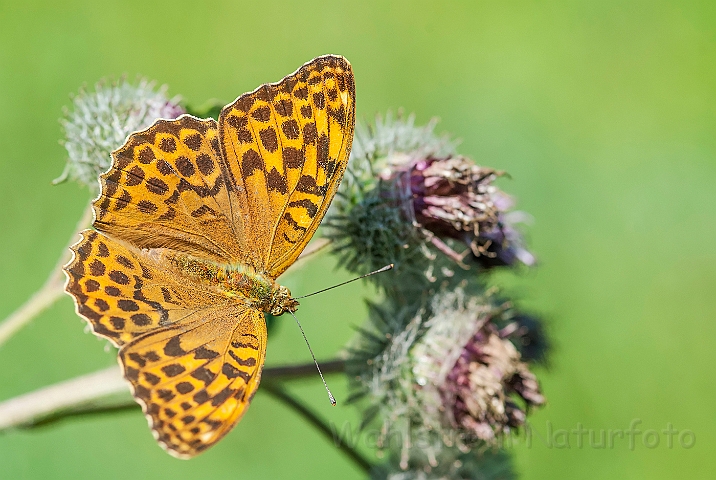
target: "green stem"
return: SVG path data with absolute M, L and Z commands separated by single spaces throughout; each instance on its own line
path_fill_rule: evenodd
M 98 415 L 138 409 L 138 405 L 129 394 L 129 390 L 119 367 L 115 366 L 103 370 L 45 387 L 27 394 L 0 402 L 0 432 L 16 428 L 33 428 L 52 424 L 67 418 Z M 317 375 L 314 363 L 300 364 L 264 368 L 263 375 L 265 382 L 287 381 L 304 377 Z M 344 372 L 345 360 L 335 359 L 320 363 L 325 374 Z
M 68 247 L 64 249 L 55 267 L 41 289 L 34 293 L 26 302 L 0 323 L 0 346 L 7 342 L 18 331 L 46 309 L 55 303 L 58 299 L 63 297 L 65 278 L 62 268 L 70 259 L 69 245 L 74 244 L 77 240 L 78 233 L 88 227 L 92 219 L 92 208 L 90 204 L 85 210 L 70 240 Z
M 0 403 L 0 431 L 10 430 L 14 428 L 30 429 L 52 425 L 65 419 L 104 415 L 138 410 L 139 406 L 129 395 L 129 391 L 118 367 L 113 367 L 54 385 Z M 319 416 L 287 392 L 282 385 L 285 381 L 316 375 L 315 365 L 311 363 L 297 365 L 287 365 L 265 368 L 262 376 L 264 380 L 261 388 L 295 411 L 335 444 L 339 449 L 364 471 L 369 472 L 373 465 L 346 441 Z M 345 371 L 345 360 L 334 359 L 321 363 L 324 374 L 339 373 Z
M 98 417 L 115 413 L 119 413 L 131 411 L 140 411 L 139 405 L 133 400 L 129 401 L 121 400 L 114 404 L 104 405 L 100 407 L 96 406 L 86 406 L 64 411 L 55 412 L 47 416 L 35 419 L 28 423 L 22 425 L 20 428 L 25 429 L 29 429 L 43 427 L 52 425 L 62 420 L 70 419 L 74 417 Z
M 299 415 L 305 419 L 328 439 L 333 442 L 335 446 L 365 472 L 369 473 L 374 465 L 360 453 L 355 447 L 348 444 L 327 422 L 290 394 L 281 386 L 279 382 L 267 381 L 262 386 L 265 392 L 270 394 L 290 408 L 296 411 Z
M 274 367 L 265 367 L 262 374 L 263 379 L 272 381 L 283 380 L 288 380 L 305 377 L 313 375 L 317 375 L 317 370 L 314 363 L 308 363 L 297 365 L 286 365 Z M 345 371 L 345 360 L 341 359 L 335 359 L 319 363 L 321 370 L 324 374 L 337 373 Z

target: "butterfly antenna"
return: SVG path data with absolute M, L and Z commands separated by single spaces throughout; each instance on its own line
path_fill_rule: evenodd
M 322 373 L 311 347 L 308 341 L 304 331 L 300 323 L 296 317 L 293 312 L 289 311 L 292 316 L 296 322 L 308 347 L 309 351 L 311 355 L 328 394 L 330 402 L 332 406 L 336 406 L 336 401 L 329 388 Z
M 352 279 L 312 293 L 302 296 L 294 297 L 296 300 L 312 296 L 332 289 L 361 279 L 375 274 L 384 272 L 390 270 L 394 268 L 394 264 L 389 264 L 379 269 L 374 271 Z

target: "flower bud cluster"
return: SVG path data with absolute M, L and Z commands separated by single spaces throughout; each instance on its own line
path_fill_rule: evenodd
M 389 456 L 382 478 L 473 478 L 498 465 L 495 472 L 510 472 L 508 455 L 487 453 L 501 438 L 523 425 L 530 409 L 545 403 L 536 378 L 524 361 L 544 358 L 546 344 L 537 318 L 514 313 L 508 302 L 486 287 L 484 272 L 492 268 L 536 263 L 515 226 L 528 216 L 512 210 L 513 200 L 493 183 L 503 173 L 480 165 L 458 154 L 451 139 L 434 134 L 435 122 L 419 128 L 412 117 L 378 117 L 374 125 L 358 127 L 347 174 L 326 220 L 326 231 L 343 266 L 360 274 L 393 262 L 396 273 L 371 277 L 381 288 L 385 299 L 370 308 L 370 323 L 351 344 L 352 360 L 350 369 L 355 399 L 366 399 L 364 424 L 379 424 L 379 445 Z

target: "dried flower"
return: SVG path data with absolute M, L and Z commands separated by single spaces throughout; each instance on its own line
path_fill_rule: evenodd
M 514 402 L 510 395 L 518 396 L 526 406 L 536 406 L 544 403 L 536 378 L 520 360 L 519 353 L 511 343 L 502 339 L 493 325 L 487 322 L 464 346 L 459 358 L 439 389 L 445 404 L 452 407 L 448 412 L 454 425 L 463 431 L 468 432 L 481 440 L 492 442 L 498 434 L 509 433 L 511 427 L 518 427 L 524 424 L 526 417 L 523 407 Z
M 512 198 L 505 194 L 500 192 L 494 196 L 505 198 L 502 204 L 510 206 L 498 207 L 497 223 L 493 228 L 482 232 L 474 241 L 484 253 L 475 259 L 486 268 L 513 265 L 519 263 L 532 267 L 536 262 L 534 255 L 526 249 L 524 240 L 516 225 L 530 223 L 533 217 L 521 211 L 506 211 L 512 206 Z M 497 199 L 495 203 L 499 205 Z
M 414 373 L 418 384 L 437 389 L 448 423 L 462 433 L 461 438 L 473 437 L 491 443 L 499 434 L 509 433 L 511 427 L 518 427 L 524 423 L 526 408 L 544 403 L 535 377 L 521 361 L 520 354 L 509 340 L 501 337 L 493 321 L 503 313 L 502 309 L 481 298 L 465 297 L 461 289 L 434 299 L 433 316 L 425 325 L 427 330 L 412 352 L 415 362 Z M 525 407 L 513 401 L 516 396 Z
M 527 265 L 534 264 L 534 257 L 524 248 L 520 233 L 513 227 L 516 212 L 506 212 L 512 205 L 512 199 L 491 183 L 503 172 L 479 166 L 463 156 L 448 156 L 443 158 L 408 155 L 395 155 L 388 160 L 388 166 L 381 174 L 381 178 L 393 186 L 396 197 L 401 198 L 405 214 L 425 235 L 434 246 L 459 263 L 463 263 L 465 254 L 470 252 L 484 267 L 513 264 L 518 260 Z M 469 252 L 458 253 L 444 242 L 446 238 L 458 240 L 469 247 Z
M 352 271 L 364 273 L 393 262 L 403 277 L 410 276 L 410 284 L 425 290 L 439 279 L 456 278 L 455 267 L 468 269 L 471 259 L 486 268 L 499 265 L 534 264 L 534 258 L 526 249 L 515 225 L 527 217 L 520 212 L 511 212 L 512 200 L 492 183 L 501 172 L 477 165 L 456 153 L 454 143 L 447 136 L 439 136 L 434 133 L 435 121 L 423 127 L 415 126 L 413 116 L 407 117 L 387 115 L 384 119 L 378 116 L 374 126 L 358 126 L 347 173 L 325 221 L 325 234 L 333 240 L 341 265 Z M 382 282 L 384 278 L 376 277 L 372 281 Z M 439 257 L 446 257 L 451 261 L 443 262 Z
M 509 340 L 502 338 L 493 321 L 505 312 L 503 307 L 495 304 L 486 296 L 467 296 L 461 288 L 434 296 L 430 305 L 392 334 L 388 333 L 384 342 L 378 335 L 368 333 L 369 342 L 382 343 L 383 347 L 372 359 L 357 354 L 357 376 L 359 385 L 373 400 L 372 414 L 379 414 L 382 421 L 381 443 L 385 449 L 396 448 L 400 451 L 398 465 L 407 470 L 411 465 L 420 464 L 425 468 L 435 468 L 470 450 L 478 440 L 491 445 L 502 435 L 523 424 L 529 407 L 545 403 L 535 377 L 521 360 L 519 353 Z M 397 328 L 401 320 L 386 320 L 391 312 L 378 310 L 378 323 L 384 327 L 392 322 Z
M 65 131 L 64 145 L 68 153 L 68 161 L 62 174 L 54 183 L 71 179 L 89 187 L 94 193 L 98 190 L 98 176 L 109 168 L 111 160 L 110 153 L 122 145 L 130 133 L 147 128 L 158 118 L 174 119 L 184 112 L 177 99 L 169 99 L 166 94 L 166 85 L 157 89 L 154 83 L 140 78 L 135 86 L 122 78 L 116 82 L 101 81 L 95 87 L 95 91 L 91 93 L 82 88 L 73 99 L 73 108 L 65 110 L 65 115 L 61 122 Z

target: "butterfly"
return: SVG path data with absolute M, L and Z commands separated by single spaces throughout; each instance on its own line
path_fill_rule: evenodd
M 112 153 L 112 167 L 100 177 L 101 193 L 93 203 L 95 228 L 81 232 L 81 240 L 71 247 L 73 258 L 64 268 L 67 275 L 66 291 L 74 298 L 77 313 L 88 321 L 94 333 L 118 346 L 118 359 L 135 398 L 141 406 L 158 443 L 175 457 L 190 458 L 212 446 L 231 430 L 244 414 L 258 388 L 265 359 L 267 335 L 264 313 L 278 315 L 298 308 L 289 290 L 275 281 L 299 256 L 323 218 L 344 174 L 352 145 L 355 120 L 355 83 L 350 63 L 341 56 L 327 55 L 314 59 L 277 83 L 263 84 L 222 109 L 218 121 L 185 115 L 173 120 L 158 119 L 149 129 L 131 134 L 122 147 Z

